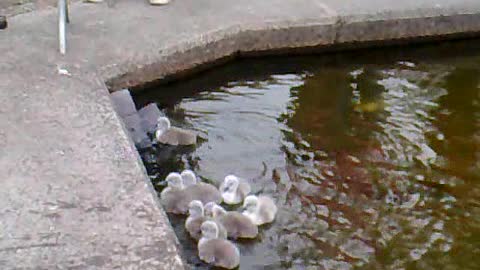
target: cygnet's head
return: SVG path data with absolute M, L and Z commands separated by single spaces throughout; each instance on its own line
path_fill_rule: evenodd
M 216 203 L 216 202 L 211 201 L 211 202 L 206 203 L 204 206 L 204 215 L 207 217 L 213 217 L 213 210 L 214 206 L 218 205 Z
M 256 210 L 258 206 L 258 197 L 254 195 L 250 195 L 246 197 L 244 201 L 243 206 L 247 212 L 252 212 L 256 211 Z
M 181 175 L 183 182 L 184 186 L 189 186 L 194 185 L 197 183 L 197 179 L 196 176 L 193 171 L 189 170 L 186 170 L 182 171 Z
M 214 205 L 212 210 L 212 214 L 213 218 L 216 218 L 224 216 L 224 215 L 228 213 L 227 212 L 224 208 L 218 205 Z
M 177 188 L 182 189 L 183 187 L 183 183 L 182 178 L 180 174 L 175 172 L 172 172 L 167 175 L 166 179 L 165 179 L 169 187 L 173 188 Z
M 192 217 L 202 217 L 204 214 L 204 208 L 202 202 L 198 200 L 194 200 L 189 203 L 189 216 Z
M 239 184 L 239 180 L 236 176 L 232 175 L 227 175 L 224 180 L 224 184 L 221 189 L 220 192 L 225 193 L 235 193 L 238 188 Z
M 169 119 L 166 117 L 160 117 L 157 119 L 157 123 L 155 135 L 158 138 L 171 128 L 171 124 Z
M 210 239 L 218 238 L 218 228 L 217 224 L 213 221 L 206 221 L 204 222 L 203 222 L 200 229 L 201 229 L 202 235 L 203 238 Z

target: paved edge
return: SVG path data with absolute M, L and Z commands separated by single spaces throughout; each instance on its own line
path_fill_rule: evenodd
M 342 50 L 415 43 L 467 38 L 474 38 L 480 36 L 480 10 L 474 14 L 445 14 L 443 9 L 426 17 L 406 16 L 404 11 L 391 14 L 385 19 L 384 15 L 371 18 L 365 15 L 353 16 L 333 16 L 326 22 L 311 21 L 297 22 L 282 21 L 260 24 L 252 26 L 246 25 L 238 25 L 205 34 L 200 37 L 193 38 L 187 42 L 176 44 L 163 50 L 157 55 L 150 55 L 149 62 L 126 69 L 119 74 L 114 70 L 108 70 L 101 75 L 112 92 L 124 88 L 143 89 L 161 82 L 175 80 L 235 59 L 239 57 L 327 52 Z

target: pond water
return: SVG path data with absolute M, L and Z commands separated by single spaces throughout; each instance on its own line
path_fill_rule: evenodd
M 162 189 L 162 181 L 168 172 L 191 168 L 205 180 L 219 185 L 225 175 L 233 173 L 251 180 L 254 193 L 264 193 L 274 197 L 280 211 L 274 223 L 261 228 L 258 239 L 239 243 L 242 269 L 480 269 L 480 51 L 480 41 L 470 41 L 404 48 L 368 50 L 329 55 L 242 60 L 201 74 L 194 78 L 161 86 L 135 96 L 138 106 L 154 101 L 163 108 L 174 124 L 199 131 L 201 143 L 193 148 L 152 148 L 141 153 L 152 180 Z M 197 259 L 195 243 L 187 237 L 183 228 L 184 217 L 169 216 L 184 249 L 185 259 L 197 269 L 210 269 Z

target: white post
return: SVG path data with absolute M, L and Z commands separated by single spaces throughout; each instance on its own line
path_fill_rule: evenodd
M 58 27 L 59 33 L 59 45 L 60 53 L 64 55 L 66 52 L 66 4 L 66 0 L 58 0 L 58 19 L 59 19 L 58 23 L 59 29 Z

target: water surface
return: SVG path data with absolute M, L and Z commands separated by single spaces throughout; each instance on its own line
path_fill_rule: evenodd
M 480 53 L 478 40 L 432 46 L 362 51 L 331 55 L 244 60 L 218 68 L 182 82 L 160 86 L 135 97 L 139 105 L 156 100 L 177 125 L 197 130 L 203 139 L 196 148 L 155 148 L 142 153 L 152 180 L 160 184 L 169 171 L 191 168 L 206 180 L 218 185 L 226 174 L 233 173 L 251 180 L 254 193 L 264 193 L 273 197 L 279 208 L 278 217 L 272 225 L 262 227 L 258 239 L 239 243 L 242 256 L 239 269 L 480 269 Z M 171 216 L 171 221 L 184 248 L 186 260 L 198 269 L 209 269 L 196 258 L 196 244 L 185 235 L 182 218 Z

